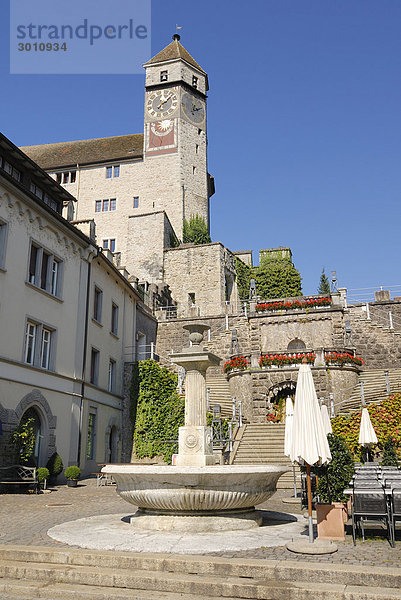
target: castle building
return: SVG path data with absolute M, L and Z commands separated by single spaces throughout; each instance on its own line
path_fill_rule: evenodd
M 98 245 L 120 255 L 122 265 L 139 280 L 160 283 L 164 281 L 164 252 L 166 248 L 175 247 L 182 238 L 184 220 L 196 215 L 202 216 L 209 228 L 209 200 L 214 191 L 214 181 L 207 171 L 207 128 L 206 109 L 208 78 L 205 72 L 180 43 L 177 33 L 170 44 L 144 65 L 146 74 L 145 87 L 144 132 L 115 137 L 25 147 L 21 149 L 45 170 L 76 198 L 73 222 L 80 223 L 95 220 Z

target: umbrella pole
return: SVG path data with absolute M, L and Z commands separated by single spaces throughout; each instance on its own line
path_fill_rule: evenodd
M 293 463 L 292 467 L 293 471 L 293 475 L 294 493 L 294 497 L 297 498 L 297 494 L 296 477 L 295 470 L 295 466 Z
M 308 511 L 309 533 L 309 543 L 313 543 L 314 539 L 313 532 L 312 509 L 312 502 L 311 479 L 311 470 L 310 465 L 306 462 L 307 474 L 307 487 L 308 507 Z

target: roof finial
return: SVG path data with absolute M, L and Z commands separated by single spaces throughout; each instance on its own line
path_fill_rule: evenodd
M 179 41 L 180 39 L 180 35 L 178 33 L 178 29 L 179 31 L 182 27 L 183 26 L 178 26 L 176 23 L 176 32 L 173 36 L 173 40 L 175 40 Z

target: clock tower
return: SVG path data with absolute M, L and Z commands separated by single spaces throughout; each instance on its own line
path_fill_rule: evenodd
M 144 65 L 146 71 L 145 100 L 144 159 L 149 189 L 157 198 L 157 208 L 165 210 L 178 238 L 182 240 L 183 222 L 196 214 L 203 217 L 209 228 L 209 198 L 213 192 L 213 180 L 207 173 L 206 96 L 208 89 L 208 78 L 205 72 L 185 49 L 180 42 L 180 36 L 175 34 L 171 43 Z

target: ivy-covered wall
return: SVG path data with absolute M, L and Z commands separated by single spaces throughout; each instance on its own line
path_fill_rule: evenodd
M 171 455 L 178 452 L 178 444 L 174 441 L 178 439 L 178 427 L 184 424 L 184 398 L 177 394 L 177 375 L 152 360 L 140 361 L 134 371 L 131 386 L 131 419 L 134 424 L 134 454 L 138 458 L 162 456 L 166 462 L 171 463 Z

